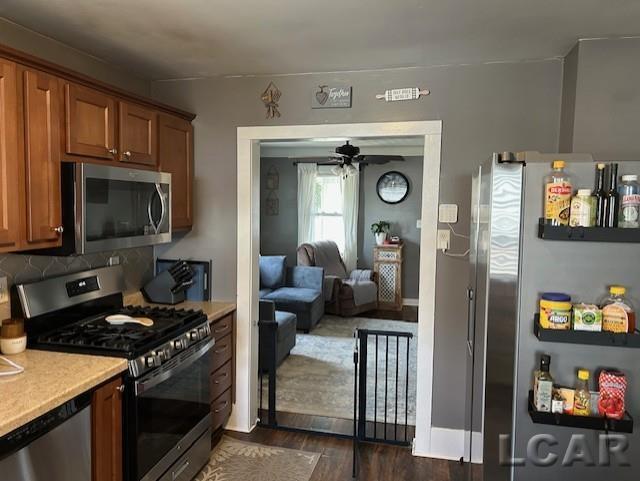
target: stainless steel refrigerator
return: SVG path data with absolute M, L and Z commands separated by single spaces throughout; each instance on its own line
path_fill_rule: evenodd
M 467 471 L 469 479 L 531 481 L 543 478 L 547 481 L 578 479 L 588 481 L 614 476 L 617 480 L 637 479 L 640 467 L 632 461 L 640 458 L 640 436 L 636 433 L 626 435 L 629 446 L 626 453 L 633 466 L 587 466 L 583 462 L 564 467 L 561 462 L 574 434 L 582 435 L 592 453 L 598 454 L 599 432 L 587 429 L 534 423 L 528 412 L 528 395 L 541 354 L 551 355 L 551 372 L 558 385 L 574 386 L 577 368 L 584 368 L 594 373 L 603 368 L 618 368 L 624 371 L 628 379 L 627 410 L 632 414 L 640 409 L 640 350 L 634 348 L 542 342 L 534 334 L 534 319 L 540 294 L 547 291 L 566 292 L 576 301 L 597 302 L 610 284 L 617 283 L 627 286 L 631 295 L 640 298 L 640 242 L 572 242 L 539 238 L 538 226 L 543 207 L 543 178 L 551 169 L 551 161 L 558 159 L 567 160 L 567 170 L 572 176 L 574 188 L 593 188 L 595 165 L 590 155 L 525 153 L 516 154 L 493 154 L 489 160 L 480 166 L 473 178 L 471 224 L 469 301 L 466 348 L 467 372 L 467 394 L 465 459 L 478 463 Z M 541 457 L 550 452 L 558 455 L 558 462 L 546 467 L 537 466 L 527 457 L 527 445 L 535 434 L 550 434 L 558 443 L 554 445 L 539 444 Z M 640 174 L 640 162 L 619 162 L 619 172 Z M 524 463 L 513 466 L 516 459 L 523 459 Z M 592 378 L 590 388 L 595 391 L 596 385 Z

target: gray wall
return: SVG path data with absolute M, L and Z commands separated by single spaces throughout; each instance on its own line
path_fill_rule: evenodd
M 152 83 L 152 95 L 158 99 L 195 112 L 195 228 L 167 250 L 167 255 L 212 258 L 214 263 L 213 293 L 216 298 L 236 299 L 236 132 L 237 126 L 367 122 L 441 119 L 443 123 L 442 165 L 440 188 L 440 202 L 460 204 L 460 232 L 468 233 L 471 173 L 492 151 L 532 149 L 551 152 L 557 150 L 561 86 L 562 62 L 557 60 L 511 64 L 475 65 L 327 74 L 293 75 L 274 78 L 262 77 L 216 78 Z M 465 297 L 468 275 L 468 265 L 466 259 L 452 259 L 437 253 L 436 307 L 433 418 L 435 426 L 462 428 L 464 419 L 466 308 Z M 328 83 L 353 85 L 353 108 L 341 110 L 311 110 L 309 94 L 318 85 Z M 431 89 L 431 95 L 418 101 L 387 103 L 375 100 L 375 95 L 386 89 L 404 86 L 418 86 Z M 280 103 L 281 118 L 265 121 L 265 109 L 259 97 L 272 79 L 282 92 Z M 453 239 L 452 250 L 463 253 L 469 245 L 464 240 Z
M 620 39 L 584 40 L 571 52 L 569 77 L 577 75 L 575 93 L 568 89 L 564 91 L 563 105 L 570 106 L 574 102 L 573 131 L 569 122 L 562 122 L 561 146 L 566 147 L 570 144 L 573 152 L 585 152 L 592 153 L 594 158 L 604 160 L 640 160 L 640 142 L 638 142 L 638 120 L 640 116 L 640 57 L 640 38 Z M 568 108 L 566 116 L 571 116 Z
M 43 59 L 60 65 L 140 95 L 148 96 L 150 92 L 150 82 L 134 75 L 129 71 L 110 65 L 99 59 L 83 52 L 20 26 L 0 17 L 0 43 Z
M 296 265 L 297 253 L 297 240 L 298 236 L 297 227 L 297 169 L 289 158 L 262 158 L 261 163 L 261 182 L 260 197 L 261 201 L 260 212 L 260 254 L 265 255 L 287 255 L 287 265 L 292 266 Z M 266 183 L 266 176 L 268 169 L 273 166 L 277 169 L 279 176 L 279 187 L 276 193 L 279 203 L 279 215 L 271 216 L 266 216 L 265 201 L 267 196 Z
M 420 232 L 416 226 L 416 221 L 420 218 L 423 157 L 406 156 L 404 162 L 392 162 L 382 165 L 371 165 L 363 166 L 361 171 L 358 225 L 358 267 L 372 269 L 375 239 L 370 230 L 371 224 L 380 220 L 388 220 L 391 224 L 391 233 L 400 236 L 404 242 L 404 259 L 402 285 L 404 298 L 418 299 L 419 273 L 419 250 Z M 287 265 L 295 265 L 297 256 L 297 169 L 289 158 L 261 158 L 261 210 L 260 252 L 264 255 L 287 255 Z M 389 205 L 380 200 L 376 191 L 376 183 L 381 175 L 392 170 L 400 171 L 409 178 L 410 188 L 408 197 L 401 204 Z M 266 215 L 265 202 L 267 197 L 266 182 L 267 171 L 273 166 L 279 171 L 279 187 L 277 194 L 279 201 L 279 213 L 276 217 Z
M 423 157 L 405 157 L 405 162 L 392 162 L 382 165 L 369 165 L 364 168 L 361 184 L 361 191 L 363 195 L 364 209 L 361 209 L 362 232 L 359 236 L 360 243 L 359 250 L 359 266 L 373 268 L 373 249 L 375 245 L 375 239 L 370 230 L 371 224 L 380 220 L 385 220 L 391 222 L 391 234 L 400 236 L 404 243 L 403 253 L 404 257 L 402 280 L 402 298 L 418 299 L 419 288 L 420 231 L 416 226 L 416 222 L 421 216 Z M 387 204 L 380 200 L 377 194 L 376 185 L 380 176 L 391 170 L 395 170 L 404 174 L 409 180 L 409 195 L 402 203 L 393 205 Z

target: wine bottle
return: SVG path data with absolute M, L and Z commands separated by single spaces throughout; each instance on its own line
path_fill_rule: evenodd
M 605 227 L 606 223 L 606 202 L 605 179 L 605 163 L 598 163 L 596 166 L 596 175 L 594 192 L 595 202 L 596 221 L 595 224 L 598 227 Z
M 619 195 L 617 189 L 617 180 L 618 164 L 614 163 L 610 165 L 610 173 L 608 189 L 606 197 L 606 222 L 605 227 L 618 227 L 619 199 Z

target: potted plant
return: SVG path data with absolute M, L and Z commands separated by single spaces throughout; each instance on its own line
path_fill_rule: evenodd
M 388 233 L 390 229 L 390 224 L 386 221 L 379 221 L 371 225 L 371 230 L 375 237 L 377 246 L 383 245 L 386 239 Z

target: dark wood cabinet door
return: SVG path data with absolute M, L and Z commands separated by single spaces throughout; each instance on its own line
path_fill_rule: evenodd
M 116 139 L 116 103 L 113 97 L 98 91 L 77 85 L 67 83 L 65 87 L 65 124 L 66 154 L 85 156 L 111 160 L 116 158 L 117 154 Z
M 60 245 L 61 241 L 61 196 L 60 173 L 60 137 L 59 133 L 60 117 L 60 107 L 59 84 L 57 78 L 35 70 L 23 70 L 24 148 L 25 196 L 26 218 L 26 248 L 50 247 Z
M 157 112 L 141 106 L 126 102 L 119 102 L 119 157 L 121 161 L 149 165 L 157 165 L 157 155 L 158 143 Z
M 16 250 L 20 240 L 20 195 L 18 177 L 20 161 L 18 154 L 18 104 L 16 63 L 0 59 L 0 252 Z
M 123 469 L 122 458 L 123 454 L 122 419 L 122 394 L 121 390 L 122 380 L 118 378 L 100 387 L 94 392 L 92 400 L 92 481 L 123 481 Z
M 172 230 L 178 230 L 191 229 L 193 222 L 193 128 L 190 122 L 180 118 L 166 115 L 160 115 L 159 122 L 159 147 L 158 154 L 160 171 L 172 173 Z

